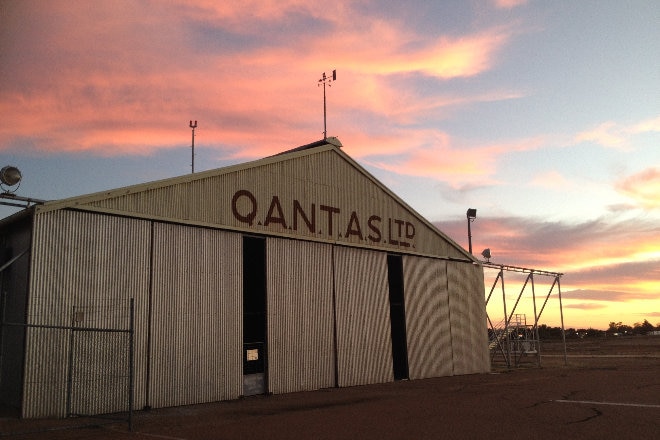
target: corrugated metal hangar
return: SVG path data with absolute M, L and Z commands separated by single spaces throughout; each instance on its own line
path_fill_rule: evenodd
M 1 221 L 3 315 L 0 388 L 3 404 L 20 407 L 23 418 L 118 412 L 129 408 L 164 407 L 232 399 L 245 395 L 289 392 L 490 371 L 482 266 L 476 259 L 413 210 L 341 150 L 337 138 L 328 138 L 278 155 L 239 165 L 37 205 Z M 127 346 L 124 332 L 130 329 L 132 338 Z

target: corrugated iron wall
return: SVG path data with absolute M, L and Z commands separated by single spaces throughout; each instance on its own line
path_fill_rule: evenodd
M 238 398 L 242 393 L 243 373 L 242 348 L 242 235 L 222 231 L 169 224 L 155 223 L 154 228 L 154 253 L 151 340 L 150 405 L 154 407 L 172 406 Z
M 470 292 L 472 292 L 469 312 L 470 320 L 470 326 L 469 330 L 471 343 L 476 349 L 472 361 L 472 369 L 476 372 L 482 373 L 490 371 L 491 364 L 488 347 L 488 329 L 485 300 L 484 279 L 483 267 L 480 265 L 473 265 L 465 264 L 465 269 L 470 275 Z
M 418 379 L 451 375 L 453 371 L 452 364 L 452 346 L 449 316 L 449 299 L 447 281 L 446 261 L 408 256 L 404 256 L 403 260 L 408 351 L 409 373 L 411 379 Z
M 447 261 L 447 272 L 449 291 L 449 300 L 454 374 L 468 374 L 486 372 L 490 370 L 490 361 L 488 355 L 488 343 L 483 282 L 483 271 L 481 266 Z
M 337 337 L 338 377 L 338 387 L 387 382 L 393 380 L 392 357 L 387 266 L 387 253 L 335 246 L 334 253 Z
M 135 407 L 164 407 L 238 398 L 243 392 L 242 265 L 242 235 L 235 232 L 63 210 L 36 214 L 30 301 L 28 307 L 28 324 L 128 328 L 128 300 L 135 297 Z M 267 242 L 269 392 L 278 393 L 393 381 L 387 261 L 387 252 L 270 237 Z M 403 261 L 409 371 L 410 379 L 489 371 L 482 270 L 477 265 L 404 255 Z M 122 342 L 108 338 L 98 342 L 92 334 L 73 341 L 70 331 L 32 328 L 27 330 L 23 417 L 63 416 L 67 401 L 67 379 L 70 374 L 79 379 L 69 404 L 73 412 L 113 412 L 127 409 L 118 386 L 110 389 L 96 378 L 101 373 L 124 369 Z M 70 352 L 76 367 L 68 372 Z M 373 193 L 374 207 L 383 202 Z
M 268 301 L 267 305 L 268 339 L 268 385 L 270 393 L 280 393 L 320 389 L 335 386 L 334 332 L 332 246 L 300 241 L 270 238 L 267 242 L 267 283 Z
M 135 363 L 136 389 L 143 389 L 144 383 L 149 276 L 149 222 L 131 219 L 71 211 L 56 211 L 35 216 L 34 241 L 27 318 L 27 324 L 128 329 L 130 297 L 135 299 L 136 353 Z M 66 412 L 68 367 L 72 367 L 77 379 L 72 394 L 71 409 L 76 410 L 78 400 L 94 399 L 93 412 L 110 412 L 128 409 L 127 395 L 119 396 L 127 385 L 125 378 L 120 378 L 117 383 L 105 383 L 102 388 L 106 394 L 99 395 L 99 377 L 94 372 L 98 354 L 117 350 L 117 341 L 111 337 L 96 340 L 94 349 L 88 350 L 70 346 L 71 330 L 27 328 L 22 417 L 65 416 Z M 144 401 L 144 394 L 136 393 L 136 403 Z M 72 352 L 72 364 L 68 358 Z M 107 369 L 115 368 L 108 364 Z

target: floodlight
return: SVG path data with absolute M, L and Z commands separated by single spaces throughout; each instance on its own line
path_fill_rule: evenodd
M 9 186 L 13 186 L 17 184 L 21 181 L 22 176 L 20 170 L 13 166 L 4 166 L 0 171 L 0 181 L 4 184 Z
M 469 253 L 472 254 L 472 240 L 470 223 L 476 219 L 476 217 L 477 209 L 473 208 L 469 208 L 466 213 L 468 226 L 468 237 L 469 249 Z
M 487 261 L 489 261 L 491 257 L 491 252 L 489 248 L 487 248 L 483 250 L 481 254 Z

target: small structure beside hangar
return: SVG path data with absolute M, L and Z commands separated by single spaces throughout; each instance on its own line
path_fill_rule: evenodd
M 328 138 L 278 155 L 239 165 L 36 205 L 0 221 L 2 313 L 0 403 L 20 408 L 23 418 L 118 412 L 129 408 L 164 407 L 233 399 L 250 394 L 291 392 L 452 375 L 488 372 L 490 368 L 482 267 L 479 261 L 431 224 L 349 157 L 335 138 Z

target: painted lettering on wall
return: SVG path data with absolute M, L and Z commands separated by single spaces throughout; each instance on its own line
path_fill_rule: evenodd
M 231 209 L 235 219 L 243 223 L 253 226 L 257 225 L 307 233 L 317 234 L 332 238 L 343 238 L 362 241 L 371 244 L 385 244 L 404 247 L 414 247 L 415 225 L 407 220 L 395 218 L 384 218 L 376 214 L 368 214 L 360 213 L 354 210 L 346 210 L 338 207 L 322 204 L 311 203 L 303 205 L 299 200 L 293 200 L 291 204 L 283 204 L 279 196 L 274 195 L 264 203 L 260 201 L 248 190 L 237 190 L 231 201 Z

